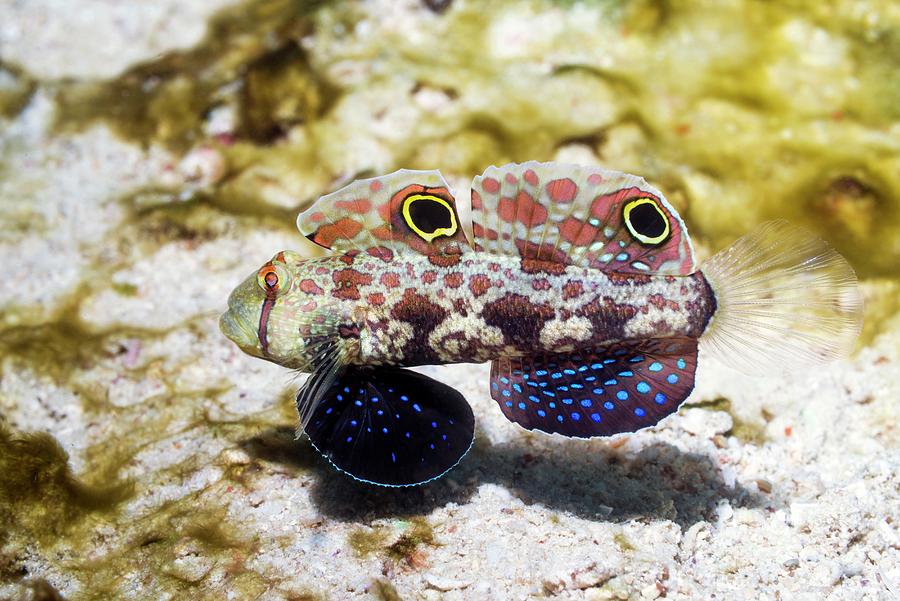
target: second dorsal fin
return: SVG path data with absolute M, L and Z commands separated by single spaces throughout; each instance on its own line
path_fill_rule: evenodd
M 297 221 L 298 229 L 313 242 L 339 253 L 385 248 L 395 254 L 418 253 L 427 255 L 444 254 L 461 254 L 470 248 L 460 223 L 454 199 L 444 179 L 438 171 L 400 170 L 381 177 L 358 180 L 330 194 L 321 197 L 308 209 L 299 215 Z
M 693 249 L 683 222 L 661 193 L 637 176 L 594 167 L 532 162 L 489 168 L 472 183 L 472 211 L 476 250 L 623 273 L 642 274 L 686 275 L 696 271 Z

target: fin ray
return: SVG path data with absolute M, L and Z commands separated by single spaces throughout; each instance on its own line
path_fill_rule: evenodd
M 816 236 L 804 229 L 780 220 L 763 224 L 705 263 L 701 269 L 716 295 L 717 309 L 701 341 L 723 362 L 745 373 L 759 375 L 827 361 L 849 354 L 861 329 L 862 319 L 862 301 L 854 271 L 843 257 Z

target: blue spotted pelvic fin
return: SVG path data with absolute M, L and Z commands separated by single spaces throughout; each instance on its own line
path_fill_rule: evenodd
M 427 255 L 442 254 L 461 254 L 470 249 L 458 216 L 456 202 L 440 172 L 431 171 L 400 170 L 390 174 L 374 178 L 357 180 L 330 194 L 321 197 L 308 209 L 298 216 L 297 225 L 300 232 L 315 243 L 339 253 L 370 251 L 374 254 L 378 248 L 383 255 L 387 249 L 391 254 L 418 253 Z
M 423 374 L 396 367 L 354 367 L 346 369 L 322 396 L 304 429 L 314 447 L 339 470 L 358 480 L 385 486 L 410 486 L 424 483 L 439 477 L 455 466 L 471 447 L 474 436 L 474 416 L 468 403 L 458 391 Z
M 491 394 L 507 418 L 527 429 L 582 438 L 600 437 L 635 431 L 652 426 L 676 411 L 693 389 L 697 360 L 697 340 L 689 338 L 672 338 L 623 342 L 600 349 L 591 354 L 542 356 L 519 358 L 504 358 L 493 362 L 491 376 Z
M 597 167 L 531 161 L 526 163 L 489 168 L 472 183 L 472 215 L 475 249 L 479 251 L 579 266 L 626 274 L 690 275 L 696 271 L 693 248 L 684 223 L 659 190 L 651 186 L 641 177 Z

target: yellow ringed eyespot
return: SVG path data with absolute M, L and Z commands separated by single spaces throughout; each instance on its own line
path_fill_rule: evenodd
M 625 205 L 623 211 L 623 219 L 630 233 L 641 242 L 652 245 L 658 244 L 666 240 L 670 232 L 669 220 L 655 199 L 645 197 L 630 200 Z
M 451 236 L 456 233 L 458 226 L 454 210 L 448 201 L 437 196 L 426 194 L 414 194 L 404 199 L 401 212 L 405 222 L 416 234 L 428 243 L 440 236 Z

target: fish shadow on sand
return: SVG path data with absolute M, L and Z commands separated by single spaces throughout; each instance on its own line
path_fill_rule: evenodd
M 667 443 L 652 444 L 633 456 L 605 445 L 590 444 L 590 451 L 566 449 L 566 445 L 586 445 L 581 441 L 549 439 L 535 446 L 527 438 L 493 446 L 478 438 L 474 447 L 456 468 L 440 479 L 421 486 L 398 488 L 377 487 L 355 481 L 339 473 L 314 451 L 306 440 L 293 440 L 293 427 L 272 428 L 239 444 L 253 458 L 315 472 L 315 480 L 311 488 L 312 502 L 325 517 L 339 520 L 366 523 L 374 519 L 423 515 L 449 503 L 466 504 L 482 484 L 496 484 L 527 505 L 538 504 L 556 511 L 565 511 L 582 518 L 600 521 L 623 522 L 631 519 L 672 520 L 684 529 L 700 521 L 714 520 L 716 504 L 724 498 L 734 507 L 760 507 L 775 503 L 775 499 L 747 490 L 740 485 L 727 486 L 714 462 L 707 455 L 685 452 Z

